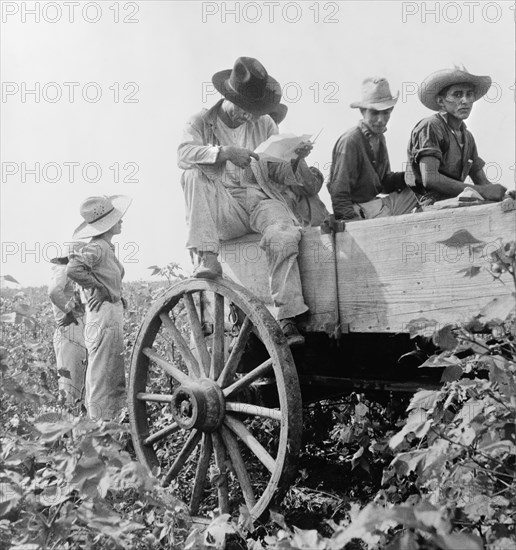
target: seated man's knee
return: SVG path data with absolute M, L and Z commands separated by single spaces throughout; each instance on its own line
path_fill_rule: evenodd
M 269 253 L 279 257 L 287 257 L 298 254 L 299 248 L 299 244 L 301 237 L 301 232 L 300 228 L 291 223 L 282 222 L 267 227 L 263 234 L 260 246 Z

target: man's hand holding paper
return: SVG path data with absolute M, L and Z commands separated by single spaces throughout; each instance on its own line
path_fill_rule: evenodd
M 311 134 L 306 134 L 299 136 L 292 134 L 275 134 L 255 148 L 255 153 L 259 154 L 260 158 L 286 162 L 300 158 L 304 158 L 308 156 L 311 151 L 313 146 L 310 140 Z

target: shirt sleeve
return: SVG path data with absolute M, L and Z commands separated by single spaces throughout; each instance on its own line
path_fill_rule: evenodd
M 95 242 L 90 242 L 79 251 L 75 251 L 70 254 L 69 261 L 66 271 L 66 275 L 71 279 L 77 283 L 84 289 L 95 289 L 103 286 L 93 274 L 94 268 L 100 263 L 103 251 L 101 245 Z
M 470 135 L 472 141 L 471 156 L 472 164 L 469 173 L 472 174 L 476 173 L 484 167 L 486 163 L 481 157 L 479 157 L 475 141 L 472 135 Z
M 53 265 L 48 291 L 51 302 L 65 314 L 74 308 L 66 296 L 65 289 L 68 281 L 66 273 L 66 265 Z
M 310 169 L 307 165 L 305 159 L 300 159 L 294 173 L 292 163 L 288 162 L 268 162 L 268 174 L 270 179 L 277 183 L 287 186 L 298 196 L 313 196 L 317 194 L 323 184 Z
M 182 169 L 188 169 L 199 164 L 215 164 L 219 153 L 220 147 L 204 143 L 206 142 L 203 132 L 203 123 L 200 115 L 196 115 L 190 119 L 183 129 L 182 141 L 178 147 L 178 166 Z
M 418 164 L 423 157 L 433 157 L 441 161 L 443 157 L 442 150 L 442 143 L 444 139 L 444 135 L 440 130 L 438 123 L 431 119 L 424 121 L 414 129 L 411 142 L 411 159 Z
M 359 176 L 359 168 L 358 164 L 359 152 L 355 141 L 347 137 L 341 137 L 335 147 L 333 157 L 333 163 L 331 173 L 331 178 L 328 186 L 331 197 L 333 210 L 335 217 L 339 219 L 351 219 L 356 217 L 351 198 L 351 190 L 352 186 L 357 180 Z

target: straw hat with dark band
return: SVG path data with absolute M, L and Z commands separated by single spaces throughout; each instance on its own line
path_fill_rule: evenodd
M 113 227 L 123 216 L 129 207 L 132 201 L 130 197 L 123 195 L 115 195 L 113 196 L 97 196 L 88 198 L 80 205 L 80 213 L 85 221 L 78 226 L 74 232 L 73 239 L 81 239 L 101 235 Z
M 479 76 L 473 75 L 462 68 L 455 67 L 434 72 L 423 81 L 420 87 L 418 94 L 420 101 L 428 108 L 435 111 L 440 111 L 441 107 L 437 101 L 437 97 L 441 91 L 450 86 L 462 84 L 469 84 L 473 86 L 475 91 L 475 102 L 488 92 L 492 82 L 490 76 Z

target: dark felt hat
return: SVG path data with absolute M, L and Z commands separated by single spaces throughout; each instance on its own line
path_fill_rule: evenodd
M 233 69 L 226 70 L 215 73 L 212 78 L 214 86 L 225 98 L 250 113 L 260 116 L 274 112 L 280 103 L 282 93 L 280 85 L 275 79 L 269 76 L 265 68 L 257 59 L 249 57 L 239 57 L 235 62 Z

